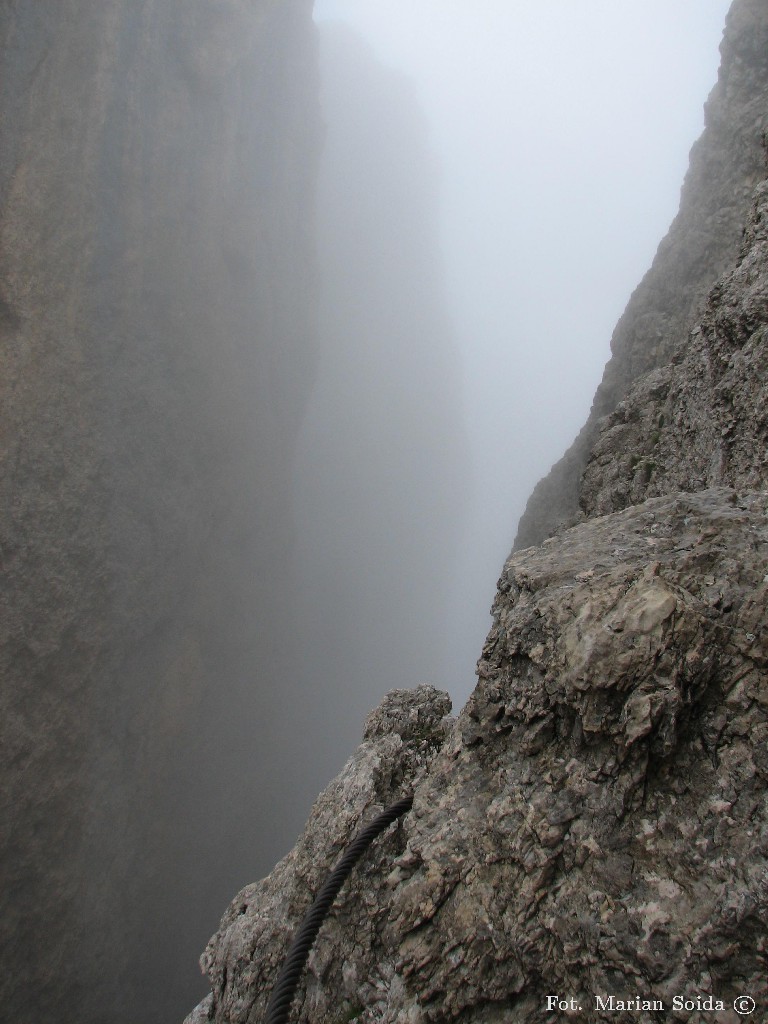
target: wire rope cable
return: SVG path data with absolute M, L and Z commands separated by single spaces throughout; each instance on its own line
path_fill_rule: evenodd
M 291 1005 L 310 952 L 322 924 L 330 910 L 336 897 L 355 865 L 375 839 L 391 824 L 412 808 L 413 798 L 412 794 L 392 805 L 360 831 L 344 852 L 326 880 L 298 928 L 288 949 L 282 966 L 271 993 L 263 1024 L 287 1024 Z

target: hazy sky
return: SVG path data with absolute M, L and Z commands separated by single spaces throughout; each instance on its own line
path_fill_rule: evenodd
M 477 507 L 467 557 L 486 568 L 488 582 L 473 603 L 482 617 L 488 612 L 498 571 L 513 541 L 518 517 L 533 486 L 564 451 L 584 421 L 608 354 L 611 331 L 676 212 L 690 147 L 703 128 L 703 103 L 716 80 L 719 43 L 729 0 L 418 0 L 315 0 L 315 19 L 341 19 L 361 32 L 382 62 L 408 75 L 426 113 L 438 166 L 446 292 L 462 353 L 465 411 L 473 445 L 475 477 L 469 484 Z

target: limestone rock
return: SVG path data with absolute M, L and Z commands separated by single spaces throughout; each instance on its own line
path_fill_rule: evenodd
M 689 168 L 681 194 L 680 209 L 649 270 L 631 298 L 611 340 L 611 354 L 586 424 L 570 449 L 535 489 L 519 524 L 516 549 L 539 543 L 558 529 L 580 520 L 581 477 L 594 446 L 604 417 L 612 413 L 639 377 L 666 364 L 686 347 L 689 333 L 699 318 L 708 292 L 738 255 L 754 188 L 765 176 L 764 136 L 768 126 L 768 9 L 762 0 L 734 0 L 726 21 L 718 81 L 705 106 L 705 131 L 691 151 Z
M 211 1019 L 243 1023 L 262 1019 L 272 983 L 288 941 L 335 861 L 363 824 L 419 784 L 451 728 L 449 696 L 426 685 L 412 691 L 392 691 L 366 721 L 364 741 L 339 775 L 316 801 L 306 829 L 293 849 L 264 881 L 247 887 L 236 896 L 200 961 L 213 984 L 212 1001 L 199 1006 L 185 1024 Z M 302 992 L 303 1011 L 317 1019 L 334 1019 L 340 1004 L 359 1007 L 361 998 L 375 999 L 384 982 L 371 974 L 381 953 L 382 932 L 387 923 L 382 907 L 394 882 L 390 876 L 392 858 L 403 850 L 403 826 L 397 825 L 378 841 L 340 894 L 329 924 L 314 946 Z M 356 955 L 340 957 L 339 938 Z
M 765 386 L 768 370 L 768 180 L 756 188 L 737 264 L 715 284 L 685 346 L 671 363 L 639 378 L 612 414 L 603 420 L 582 480 L 582 509 L 588 516 L 604 514 L 672 490 L 694 491 L 712 485 L 759 488 L 768 485 L 768 413 L 765 402 Z
M 444 727 L 439 694 L 398 695 L 371 717 L 377 726 L 318 802 L 301 841 L 269 878 L 238 895 L 202 960 L 214 985 L 209 1019 L 225 1024 L 257 1020 L 291 932 L 338 851 L 372 806 L 390 802 L 403 785 L 415 785 L 415 806 L 352 883 L 321 932 L 295 1018 L 321 1024 L 343 1019 L 371 1022 L 547 1022 L 546 995 L 564 992 L 593 1007 L 595 993 L 631 997 L 648 993 L 670 1005 L 680 992 L 712 993 L 729 1004 L 741 993 L 768 999 L 764 968 L 768 919 L 768 813 L 766 809 L 768 714 L 768 646 L 762 627 L 768 608 L 768 493 L 715 488 L 692 495 L 669 495 L 576 527 L 541 547 L 516 553 L 504 567 L 476 691 L 440 746 L 429 737 Z M 616 1019 L 610 1013 L 594 1012 L 592 1020 Z
M 269 715 L 251 713 L 259 692 L 275 692 L 286 678 L 283 623 L 288 622 L 285 566 L 290 545 L 290 462 L 315 364 L 312 251 L 314 185 L 321 133 L 310 0 L 24 0 L 0 5 L 0 465 L 0 678 L 0 814 L 3 824 L 0 900 L 0 1016 L 17 1021 L 166 1021 L 181 1013 L 196 982 L 195 958 L 232 884 L 219 888 L 223 855 L 253 865 L 255 820 L 268 817 L 257 773 L 242 770 L 262 732 L 276 732 Z M 231 777 L 228 807 L 208 779 L 212 762 Z M 217 820 L 218 828 L 200 829 L 200 819 Z M 238 800 L 253 810 L 244 823 Z

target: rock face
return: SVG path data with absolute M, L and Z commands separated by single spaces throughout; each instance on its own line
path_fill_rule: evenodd
M 395 720 L 387 740 L 367 741 L 319 801 L 298 846 L 268 879 L 238 895 L 202 960 L 215 988 L 201 1020 L 260 1021 L 285 942 L 356 821 L 404 788 L 415 788 L 415 806 L 357 874 L 317 942 L 296 1013 L 301 1020 L 555 1022 L 559 1014 L 547 1011 L 547 995 L 561 992 L 587 1009 L 574 1019 L 617 1020 L 595 1007 L 595 995 L 660 1000 L 674 1019 L 704 1021 L 708 1017 L 672 1012 L 675 995 L 711 995 L 728 1005 L 745 992 L 766 1006 L 765 958 L 768 917 L 768 816 L 766 809 L 768 715 L 767 652 L 762 630 L 768 602 L 768 494 L 715 487 L 693 495 L 669 495 L 577 527 L 542 547 L 514 554 L 505 567 L 474 695 L 439 747 L 432 738 L 435 694 L 419 694 L 427 735 L 412 755 Z M 389 782 L 399 768 L 403 780 L 385 791 L 370 764 Z M 651 1021 L 651 1015 L 628 1013 L 618 1020 Z
M 669 364 L 640 377 L 613 412 L 603 420 L 582 480 L 582 507 L 588 516 L 604 514 L 642 501 L 648 497 L 677 490 L 692 491 L 711 485 L 765 487 L 768 480 L 768 412 L 765 406 L 765 382 L 768 377 L 768 355 L 766 351 L 766 310 L 768 306 L 768 182 L 763 182 L 755 191 L 740 252 L 735 265 L 711 291 L 685 345 L 680 347 Z
M 202 958 L 214 991 L 188 1020 L 224 1023 L 260 1021 L 286 941 L 357 820 L 405 789 L 414 789 L 414 808 L 368 856 L 321 932 L 298 995 L 295 1017 L 311 1024 L 433 1022 L 549 1024 L 565 1019 L 648 1023 L 662 1018 L 703 1024 L 710 1019 L 735 1024 L 746 995 L 765 1016 L 768 918 L 768 651 L 763 626 L 768 608 L 768 485 L 766 463 L 764 348 L 768 318 L 764 133 L 768 93 L 768 10 L 763 3 L 736 0 L 729 16 L 719 84 L 709 104 L 707 132 L 694 151 L 680 216 L 617 331 L 613 356 L 579 449 L 568 457 L 573 487 L 565 487 L 562 465 L 534 497 L 518 541 L 544 535 L 575 516 L 578 490 L 583 521 L 511 556 L 503 570 L 474 695 L 452 725 L 433 690 L 393 695 L 376 716 L 390 736 L 369 738 L 318 802 L 298 846 L 269 878 L 237 896 Z M 421 713 L 430 724 L 414 749 L 401 724 Z M 557 507 L 552 515 L 542 513 L 545 498 Z
M 765 156 L 759 140 L 768 127 L 768 10 L 762 0 L 735 0 L 729 12 L 721 49 L 722 60 L 718 81 L 705 106 L 705 131 L 691 151 L 690 165 L 682 191 L 680 210 L 658 250 L 652 266 L 632 296 L 611 340 L 611 355 L 588 420 L 569 451 L 535 489 L 519 525 L 515 549 L 539 543 L 557 529 L 577 522 L 590 507 L 583 508 L 581 476 L 604 427 L 604 418 L 614 411 L 633 383 L 651 369 L 663 367 L 686 345 L 689 332 L 697 321 L 711 287 L 737 256 L 754 188 L 765 175 Z
M 448 716 L 451 706 L 449 696 L 426 685 L 412 691 L 393 691 L 366 721 L 363 743 L 339 775 L 316 801 L 308 826 L 296 846 L 266 880 L 242 890 L 232 904 L 202 961 L 214 984 L 216 995 L 197 1011 L 202 1020 L 211 1012 L 220 1020 L 239 1021 L 262 1020 L 269 992 L 267 985 L 278 970 L 285 945 L 306 910 L 310 894 L 317 891 L 336 858 L 358 830 L 361 819 L 370 819 L 424 779 L 425 771 L 449 734 L 452 721 Z M 364 961 L 340 957 L 337 943 L 323 941 L 314 948 L 312 973 L 315 979 L 305 997 L 305 1010 L 320 1019 L 338 1018 L 340 994 L 354 999 L 360 985 L 374 998 L 378 986 L 367 971 L 372 964 L 371 952 L 381 947 L 381 933 L 388 923 L 382 911 L 382 895 L 388 892 L 387 876 L 393 856 L 403 851 L 403 831 L 397 826 L 377 847 L 377 866 L 347 888 L 334 909 L 334 918 L 349 926 L 348 940 L 363 951 Z
M 282 765 L 263 756 L 267 743 L 292 729 L 291 715 L 266 698 L 289 673 L 284 632 L 290 617 L 285 575 L 290 541 L 290 464 L 315 361 L 313 243 L 314 189 L 321 134 L 311 0 L 58 0 L 4 4 L 0 11 L 2 126 L 0 153 L 0 377 L 3 575 L 0 596 L 0 746 L 3 772 L 2 1017 L 19 1021 L 172 1020 L 194 999 L 195 959 L 228 893 L 252 872 L 261 822 L 279 816 L 280 787 L 263 782 L 269 762 L 279 779 Z M 270 831 L 272 864 L 286 839 Z M 235 780 L 223 800 L 215 772 Z M 223 863 L 231 882 L 218 890 Z

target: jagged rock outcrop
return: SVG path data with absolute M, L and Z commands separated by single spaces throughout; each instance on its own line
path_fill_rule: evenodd
M 214 993 L 196 1013 L 202 1020 L 214 1013 L 217 1019 L 243 1022 L 262 1019 L 269 994 L 269 983 L 276 973 L 286 944 L 335 860 L 358 830 L 361 820 L 367 820 L 422 782 L 427 769 L 450 732 L 450 697 L 428 685 L 412 691 L 393 691 L 366 720 L 363 743 L 340 774 L 318 798 L 302 838 L 265 881 L 245 888 L 232 904 L 201 961 L 214 984 Z M 403 851 L 402 833 L 398 826 L 377 844 L 375 858 L 342 892 L 332 916 L 346 936 L 344 946 L 359 949 L 362 959 L 346 958 L 326 930 L 312 952 L 310 984 L 305 997 L 305 1009 L 321 1019 L 338 1017 L 340 1000 L 351 1000 L 360 1006 L 360 987 L 371 998 L 388 998 L 388 987 L 369 972 L 375 950 L 382 948 L 382 932 L 388 924 L 382 901 L 391 886 L 387 879 L 393 857 Z
M 619 328 L 613 357 L 573 468 L 572 494 L 565 497 L 557 473 L 538 492 L 520 536 L 542 536 L 575 513 L 576 482 L 587 465 L 580 491 L 583 521 L 511 556 L 502 573 L 474 694 L 429 760 L 418 763 L 413 809 L 366 862 L 322 931 L 298 996 L 296 1017 L 311 1024 L 445 1024 L 553 1024 L 560 1020 L 736 1024 L 750 998 L 758 1020 L 768 1007 L 768 746 L 768 648 L 763 626 L 768 610 L 768 489 L 766 485 L 764 348 L 768 318 L 765 220 L 767 188 L 762 143 L 768 99 L 768 8 L 751 0 L 736 0 L 729 16 L 720 83 L 709 105 L 707 134 L 696 148 L 682 215 Z M 371 755 L 367 740 L 319 805 L 295 853 L 231 907 L 203 957 L 214 991 L 189 1020 L 230 1024 L 260 1020 L 290 928 L 300 915 L 294 895 L 310 876 L 307 850 L 326 868 L 352 828 L 348 817 L 330 836 L 325 799 L 335 799 L 340 813 L 376 802 L 370 780 L 361 802 L 355 768 Z M 538 515 L 547 492 L 557 508 L 551 518 Z M 304 894 L 307 907 L 320 879 Z
M 642 501 L 648 497 L 678 490 L 693 491 L 716 484 L 764 489 L 768 483 L 768 426 L 765 387 L 768 371 L 765 324 L 768 319 L 768 181 L 756 188 L 737 264 L 712 289 L 685 346 L 680 346 L 671 363 L 641 377 L 610 416 L 603 421 L 582 480 L 582 507 L 588 516 L 602 515 Z
M 394 722 L 390 736 L 366 742 L 321 799 L 299 845 L 267 880 L 237 897 L 203 959 L 215 987 L 207 1019 L 230 1023 L 260 1020 L 284 944 L 303 909 L 366 807 L 393 797 L 370 782 L 371 762 L 389 779 L 397 764 L 415 791 L 414 809 L 360 871 L 320 936 L 295 1016 L 311 1022 L 496 1021 L 554 1022 L 545 997 L 558 992 L 587 1008 L 576 1020 L 655 1020 L 645 1013 L 603 1013 L 595 1008 L 595 995 L 660 999 L 671 1011 L 675 995 L 710 995 L 728 1004 L 745 992 L 766 1006 L 765 956 L 768 919 L 768 817 L 765 795 L 768 778 L 768 652 L 762 630 L 768 603 L 768 495 L 716 487 L 691 496 L 672 494 L 574 528 L 547 544 L 512 555 L 502 575 L 477 689 L 429 764 L 413 773 Z M 437 721 L 429 699 L 418 693 L 428 721 Z M 670 1013 L 670 1019 L 705 1022 L 706 1016 Z
M 735 0 L 728 14 L 721 50 L 721 65 L 717 83 L 705 106 L 705 131 L 692 149 L 678 213 L 658 250 L 650 270 L 632 296 L 611 340 L 611 355 L 587 422 L 568 452 L 536 487 L 520 521 L 514 548 L 524 548 L 583 518 L 581 478 L 603 426 L 603 418 L 612 413 L 635 381 L 649 370 L 665 366 L 687 343 L 688 333 L 697 321 L 710 288 L 737 255 L 754 188 L 765 174 L 765 156 L 760 140 L 768 128 L 768 10 L 762 0 Z
M 290 841 L 279 829 L 285 794 L 261 779 L 268 763 L 279 780 L 288 770 L 280 739 L 292 734 L 286 569 L 290 547 L 291 459 L 316 360 L 314 333 L 313 208 L 321 129 L 311 0 L 23 0 L 0 5 L 0 346 L 1 486 L 0 702 L 3 844 L 0 926 L 3 968 L 0 1017 L 18 1022 L 169 1020 L 187 1008 L 197 982 L 194 960 L 227 897 L 263 855 L 265 871 Z M 223 799 L 218 777 L 230 779 Z

